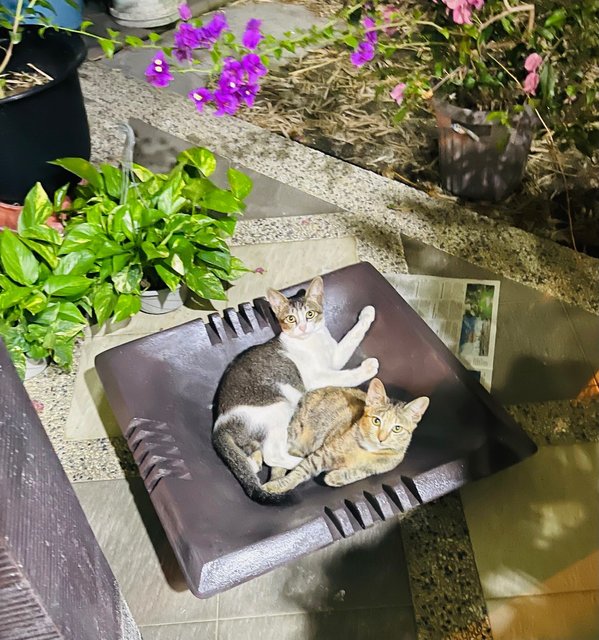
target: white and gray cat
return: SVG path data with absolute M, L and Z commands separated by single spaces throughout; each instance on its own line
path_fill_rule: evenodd
M 371 379 L 378 371 L 378 359 L 369 357 L 353 370 L 343 368 L 365 336 L 375 317 L 375 309 L 369 305 L 360 312 L 358 321 L 337 344 L 326 327 L 323 307 L 324 295 L 322 278 L 317 277 L 310 284 L 304 296 L 289 298 L 272 289 L 268 290 L 267 297 L 281 327 L 281 333 L 263 344 L 254 346 L 242 353 L 229 365 L 222 378 L 217 395 L 217 418 L 214 425 L 212 439 L 214 448 L 235 475 L 249 497 L 260 502 L 273 502 L 273 496 L 262 489 L 257 473 L 264 461 L 268 466 L 292 469 L 303 460 L 288 453 L 287 429 L 298 403 L 305 392 L 322 387 L 355 387 Z

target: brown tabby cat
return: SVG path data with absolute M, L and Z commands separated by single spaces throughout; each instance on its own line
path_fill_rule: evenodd
M 367 394 L 356 388 L 335 388 L 329 387 L 311 391 L 304 396 L 289 426 L 289 452 L 294 455 L 308 456 L 286 476 L 273 479 L 262 486 L 265 491 L 275 494 L 286 493 L 301 483 L 325 471 L 324 481 L 327 485 L 337 487 L 352 483 L 369 476 L 390 471 L 403 460 L 414 430 L 421 419 L 429 404 L 429 397 L 420 397 L 408 403 L 389 401 L 383 383 L 375 377 L 370 383 Z M 273 476 L 280 475 L 280 470 L 275 470 Z

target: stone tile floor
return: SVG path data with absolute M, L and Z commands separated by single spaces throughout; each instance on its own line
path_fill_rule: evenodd
M 596 422 L 589 427 L 590 413 L 583 404 L 572 404 L 599 372 L 599 317 L 502 277 L 502 284 L 493 394 L 528 427 L 527 416 L 535 416 L 533 436 L 541 444 L 554 442 L 555 433 L 537 426 L 543 414 L 552 425 L 564 422 L 569 444 L 543 448 L 539 454 L 523 464 L 468 487 L 438 504 L 443 509 L 423 508 L 400 527 L 393 521 L 335 546 L 208 601 L 198 601 L 182 587 L 174 559 L 147 496 L 135 479 L 75 483 L 75 488 L 147 640 L 260 637 L 309 639 L 332 638 L 425 638 L 492 637 L 481 625 L 470 636 L 453 634 L 451 622 L 435 620 L 441 610 L 455 618 L 485 619 L 487 606 L 494 639 L 529 639 L 581 640 L 599 637 L 597 613 L 597 444 L 586 440 L 596 438 Z M 403 236 L 401 240 L 410 273 L 495 278 L 494 273 Z M 446 546 L 419 547 L 418 527 L 432 529 L 437 526 L 440 537 L 449 536 Z M 450 571 L 466 572 L 473 569 L 468 593 L 452 593 Z M 131 73 L 139 77 L 148 62 L 129 60 L 117 53 Z M 278 11 L 276 3 L 260 3 L 261 7 Z

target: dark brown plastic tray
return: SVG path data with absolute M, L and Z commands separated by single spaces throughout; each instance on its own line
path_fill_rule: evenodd
M 498 405 L 375 268 L 364 262 L 325 275 L 325 314 L 331 334 L 338 340 L 353 326 L 363 306 L 374 305 L 378 316 L 350 365 L 372 355 L 380 360 L 380 375 L 390 394 L 400 400 L 428 394 L 432 403 L 416 431 L 406 458 L 395 470 L 342 488 L 331 488 L 314 480 L 298 487 L 294 504 L 266 507 L 250 500 L 211 446 L 212 405 L 219 380 L 228 363 L 240 352 L 271 337 L 278 326 L 264 298 L 211 316 L 208 323 L 197 320 L 108 350 L 96 357 L 96 366 L 111 406 L 134 455 L 155 508 L 169 538 L 191 591 L 200 598 L 208 597 L 332 543 L 338 539 L 448 493 L 473 480 L 490 475 L 533 454 L 537 448 L 510 416 Z M 289 296 L 307 285 L 303 282 L 284 290 Z

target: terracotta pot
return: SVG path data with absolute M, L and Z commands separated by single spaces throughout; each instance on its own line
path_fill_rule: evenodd
M 5 228 L 5 227 L 13 230 L 17 230 L 18 220 L 20 213 L 22 209 L 22 205 L 12 205 L 0 202 L 0 229 Z M 63 230 L 63 226 L 56 214 L 54 214 L 46 220 L 46 224 L 60 232 Z M 70 199 L 66 198 L 63 204 L 66 205 L 70 203 Z
M 521 183 L 536 124 L 536 117 L 530 108 L 526 107 L 524 111 L 514 118 L 511 127 L 487 120 L 488 112 L 465 109 L 437 100 L 434 105 L 439 133 L 439 167 L 442 187 L 455 195 L 472 200 L 499 201 L 505 198 L 518 188 Z

